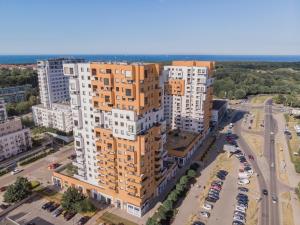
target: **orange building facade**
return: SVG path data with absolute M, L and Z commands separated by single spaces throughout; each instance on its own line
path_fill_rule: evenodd
M 186 118 L 197 125 L 189 127 L 186 131 L 192 131 L 196 138 L 191 138 L 191 143 L 186 143 L 187 149 L 182 152 L 190 157 L 202 141 L 209 129 L 212 92 L 211 82 L 211 76 L 214 66 L 214 62 L 191 62 L 173 62 L 172 66 L 161 68 L 159 64 L 151 63 L 147 64 L 141 63 L 106 63 L 102 62 L 80 63 L 64 63 L 64 74 L 69 77 L 72 114 L 73 118 L 76 159 L 72 164 L 77 167 L 77 172 L 71 177 L 59 172 L 53 172 L 53 183 L 63 189 L 73 186 L 81 190 L 90 197 L 108 203 L 125 210 L 132 215 L 140 217 L 150 208 L 154 199 L 162 193 L 167 184 L 175 175 L 177 163 L 172 152 L 167 152 L 167 129 L 186 128 L 173 123 L 177 121 L 177 116 Z M 189 114 L 191 104 L 201 105 L 201 112 L 194 114 Z M 181 70 L 187 71 L 186 75 L 195 74 L 195 82 L 187 77 L 181 77 Z M 194 97 L 201 96 L 201 101 L 192 102 L 191 88 L 195 86 Z M 188 98 L 190 102 L 190 106 L 185 105 Z M 180 114 L 177 114 L 177 108 L 180 108 Z M 180 99 L 179 105 L 176 98 Z M 199 109 L 195 108 L 192 113 Z

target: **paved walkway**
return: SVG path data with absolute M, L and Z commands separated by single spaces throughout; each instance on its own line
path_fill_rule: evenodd
M 200 211 L 199 198 L 201 194 L 204 190 L 203 186 L 207 186 L 207 183 L 210 177 L 210 173 L 212 169 L 216 166 L 217 161 L 214 160 L 213 162 L 206 166 L 204 170 L 202 171 L 201 172 L 201 176 L 197 177 L 195 185 L 191 187 L 191 188 L 178 209 L 180 210 L 178 212 L 173 223 L 173 225 L 181 225 L 188 224 L 189 220 L 190 220 L 192 215 L 198 215 Z M 210 151 L 210 153 L 207 157 L 211 159 L 215 159 L 218 154 L 218 152 L 222 147 L 224 142 L 224 138 L 219 138 L 221 139 L 218 139 L 214 146 Z M 200 185 L 200 188 L 197 186 Z M 209 159 L 206 161 L 210 161 Z
M 293 210 L 294 224 L 296 225 L 300 224 L 300 213 L 299 215 L 300 209 L 300 204 L 294 191 L 294 189 L 298 184 L 300 181 L 300 175 L 296 173 L 293 163 L 291 161 L 288 147 L 287 140 L 283 132 L 285 128 L 285 119 L 283 115 L 284 114 L 277 114 L 273 116 L 275 117 L 273 118 L 277 120 L 278 130 L 278 131 L 276 135 L 276 140 L 279 140 L 283 145 L 283 150 L 285 161 L 284 159 L 286 167 L 285 168 L 287 172 L 289 183 L 288 185 L 292 188 L 292 191 L 290 191 L 291 197 L 291 202 Z

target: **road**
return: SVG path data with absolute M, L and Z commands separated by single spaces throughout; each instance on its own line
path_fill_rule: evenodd
M 270 172 L 269 192 L 270 192 L 272 196 L 277 196 L 277 178 L 276 169 L 275 148 L 275 142 L 276 122 L 273 117 L 272 114 L 272 101 L 270 98 L 265 104 L 265 126 L 264 141 L 265 139 L 264 148 L 264 154 L 267 159 Z M 278 203 L 272 203 L 272 199 L 270 196 L 269 200 L 270 204 L 270 225 L 279 225 L 280 223 L 279 214 Z
M 244 139 L 241 133 L 242 127 L 241 129 L 242 124 L 242 120 L 244 112 L 240 111 L 238 111 L 235 116 L 234 121 L 236 121 L 234 128 L 234 132 L 238 135 L 239 138 L 237 142 L 241 149 L 243 149 L 246 155 L 252 155 L 254 158 L 254 160 L 248 160 L 251 164 L 255 172 L 257 173 L 258 177 L 257 177 L 260 190 L 265 189 L 267 189 L 267 184 L 263 174 L 258 165 L 256 156 L 247 143 Z M 269 225 L 269 206 L 269 202 L 267 197 L 263 196 L 261 200 L 261 214 L 259 220 L 259 224 L 264 225 Z
M 73 146 L 65 146 L 65 147 L 55 153 L 37 161 L 23 167 L 19 167 L 23 169 L 23 171 L 15 175 L 11 175 L 10 173 L 1 177 L 0 178 L 0 186 L 8 185 L 14 182 L 15 180 L 18 176 L 22 176 L 27 177 L 32 179 L 36 179 L 45 184 L 51 182 L 51 178 L 52 172 L 47 168 L 50 163 L 55 162 L 61 163 L 62 162 L 68 162 L 68 156 L 70 156 L 73 152 Z

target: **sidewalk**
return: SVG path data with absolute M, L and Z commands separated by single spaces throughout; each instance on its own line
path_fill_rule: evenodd
M 300 175 L 296 173 L 293 163 L 291 162 L 290 155 L 288 147 L 287 140 L 283 132 L 285 128 L 285 119 L 283 115 L 281 114 L 276 114 L 272 116 L 276 119 L 278 126 L 278 131 L 276 135 L 276 139 L 280 141 L 283 145 L 284 161 L 286 166 L 285 168 L 287 172 L 289 182 L 289 186 L 294 189 L 298 184 L 300 181 Z M 293 210 L 294 224 L 300 224 L 300 214 L 296 212 L 300 212 L 300 204 L 298 199 L 294 191 L 290 191 L 291 197 L 291 202 Z

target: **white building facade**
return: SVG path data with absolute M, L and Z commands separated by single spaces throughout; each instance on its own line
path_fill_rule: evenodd
M 33 118 L 34 122 L 37 126 L 52 128 L 68 133 L 73 131 L 73 126 L 72 113 L 71 108 L 69 104 L 57 103 L 52 103 L 52 104 L 51 108 L 47 108 L 42 105 L 43 104 L 37 105 L 32 107 Z
M 21 121 L 21 119 L 16 117 L 11 119 L 7 118 L 6 113 L 4 101 L 0 100 L 0 113 L 5 117 L 1 117 L 0 126 L 0 161 L 11 157 L 25 151 L 29 150 L 32 146 L 31 138 L 30 133 L 30 129 L 28 128 L 23 128 Z
M 165 88 L 164 105 L 164 111 L 168 126 L 172 129 L 179 129 L 187 131 L 202 133 L 206 133 L 209 127 L 209 123 L 211 114 L 212 100 L 212 88 L 213 80 L 210 75 L 212 71 L 213 64 L 208 64 L 211 62 L 202 62 L 194 61 L 188 62 L 174 61 L 171 66 L 165 66 L 164 69 Z
M 69 101 L 70 100 L 69 85 L 69 76 L 64 76 L 63 69 L 63 62 L 81 62 L 84 60 L 78 59 L 67 59 L 61 58 L 59 59 L 51 59 L 43 61 L 38 61 L 37 65 L 40 96 L 41 104 L 32 107 L 34 123 L 38 126 L 42 126 L 47 127 L 54 128 L 67 133 L 71 132 L 73 129 L 72 113 L 71 108 Z

